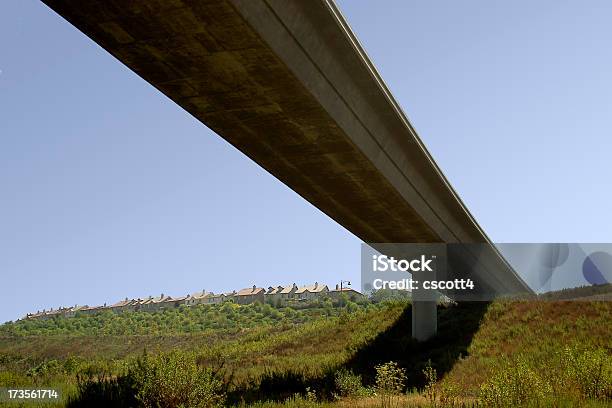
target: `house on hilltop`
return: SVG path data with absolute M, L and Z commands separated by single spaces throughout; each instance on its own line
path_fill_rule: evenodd
M 265 294 L 267 296 L 271 296 L 279 293 L 283 288 L 281 285 L 274 287 L 272 286 L 268 287 L 268 289 Z
M 208 294 L 205 290 L 200 291 L 202 292 L 196 292 L 188 296 L 186 300 L 185 299 L 185 304 L 189 306 L 192 306 L 204 303 L 205 299 Z
M 73 317 L 81 308 L 80 306 L 76 305 L 72 306 L 74 307 L 68 307 L 64 309 L 63 315 L 66 317 Z
M 144 310 L 143 307 L 143 305 L 146 300 L 147 299 L 143 299 L 139 298 L 138 299 L 134 299 L 131 305 L 130 304 L 130 309 L 133 311 L 139 311 Z
M 173 297 L 162 294 L 156 297 L 150 296 L 144 299 L 132 299 L 126 298 L 110 305 L 96 306 L 85 306 L 63 307 L 29 313 L 22 319 L 48 319 L 58 316 L 72 317 L 76 314 L 92 315 L 107 310 L 117 313 L 128 311 L 146 311 L 150 312 L 175 309 L 184 306 L 193 306 L 203 304 L 218 304 L 230 300 L 243 305 L 258 302 L 262 303 L 267 302 L 276 306 L 286 306 L 294 301 L 308 301 L 327 298 L 339 300 L 345 295 L 352 300 L 356 300 L 365 296 L 349 287 L 340 289 L 337 284 L 335 290 L 330 291 L 326 285 L 315 282 L 314 285 L 299 287 L 294 283 L 290 285 L 271 286 L 266 289 L 253 285 L 252 287 L 226 293 L 217 294 L 203 290 L 185 296 Z M 309 305 L 301 303 L 300 307 Z
M 241 290 L 236 293 L 233 297 L 236 303 L 241 304 L 248 304 L 253 303 L 257 301 L 264 303 L 265 297 L 265 290 L 254 285 L 250 288 L 246 288 Z
M 215 294 L 211 292 L 209 293 L 208 293 L 205 299 L 205 304 L 216 304 L 224 302 L 228 297 L 226 294 Z
M 327 285 L 322 285 L 317 282 L 316 281 L 314 285 L 306 286 L 301 287 L 295 291 L 295 298 L 302 301 L 311 300 L 322 297 L 328 294 L 329 290 Z
M 41 311 L 37 311 L 36 313 L 27 315 L 26 318 L 31 319 L 39 319 L 44 320 L 49 319 L 57 315 L 57 311 L 53 310 L 53 307 L 49 310 L 44 309 Z
M 227 296 L 224 294 L 216 294 L 212 292 L 207 292 L 204 290 L 201 292 L 197 292 L 189 296 L 185 303 L 188 306 L 192 306 L 202 304 L 216 304 L 221 303 L 226 300 Z
M 285 302 L 291 299 L 295 296 L 296 291 L 298 290 L 298 286 L 294 283 L 291 285 L 289 285 L 283 288 L 280 292 L 280 296 L 282 301 Z
M 117 313 L 130 310 L 133 310 L 133 306 L 136 301 L 133 299 L 129 299 L 126 297 L 125 299 L 117 302 L 109 306 L 108 308 L 112 311 Z
M 356 301 L 360 300 L 365 299 L 365 296 L 361 293 L 349 287 L 344 287 L 340 288 L 340 285 L 336 284 L 335 289 L 329 291 L 329 295 L 332 299 L 337 300 L 342 299 L 342 294 L 346 295 L 347 298 L 352 301 Z
M 287 303 L 293 296 L 298 288 L 294 282 L 292 285 L 272 287 L 269 287 L 265 295 L 266 302 L 276 305 L 283 305 Z
M 180 307 L 182 305 L 186 305 L 190 295 L 185 295 L 187 296 L 173 297 L 175 298 L 170 297 L 169 299 L 164 300 L 163 304 L 163 308 L 166 309 L 171 309 Z
M 166 302 L 173 299 L 169 296 L 162 294 L 158 297 L 154 297 L 148 296 L 150 297 L 141 303 L 141 310 L 152 311 L 158 311 L 163 309 L 167 306 Z
M 81 313 L 89 315 L 97 313 L 103 310 L 106 306 L 107 305 L 101 306 L 91 306 L 85 305 L 78 311 L 81 312 Z

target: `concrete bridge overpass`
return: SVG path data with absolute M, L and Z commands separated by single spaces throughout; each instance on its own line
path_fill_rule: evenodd
M 488 239 L 437 166 L 372 64 L 332 0 L 42 0 L 50 7 L 147 81 L 273 175 L 365 242 L 490 243 Z M 495 293 L 512 293 L 530 290 L 496 251 L 491 249 L 484 272 L 475 273 L 474 280 Z M 424 302 L 413 307 L 413 335 L 424 340 L 436 331 L 435 304 Z

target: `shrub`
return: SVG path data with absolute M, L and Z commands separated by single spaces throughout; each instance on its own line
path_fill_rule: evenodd
M 135 367 L 130 373 L 134 378 L 138 392 L 137 398 L 145 408 L 155 408 L 159 407 L 170 408 L 188 407 L 193 408 L 209 408 L 222 406 L 224 401 L 223 383 L 211 369 L 199 366 L 196 362 L 196 356 L 192 353 L 174 351 L 169 353 L 152 356 L 145 355 L 136 361 Z
M 334 373 L 334 383 L 339 397 L 362 397 L 368 395 L 368 391 L 362 384 L 362 379 L 360 375 L 355 375 L 352 371 L 342 368 Z
M 346 308 L 347 312 L 352 313 L 353 313 L 359 310 L 360 308 L 360 306 L 356 303 L 349 300 L 346 304 Z
M 396 362 L 391 361 L 377 366 L 375 367 L 376 373 L 376 392 L 380 397 L 383 408 L 391 407 L 394 406 L 395 396 L 401 393 L 405 386 L 406 378 L 406 374 L 404 369 L 400 368 Z
M 490 379 L 481 386 L 481 399 L 485 406 L 499 407 L 522 406 L 545 399 L 547 395 L 551 394 L 552 390 L 549 384 L 542 380 L 535 370 L 530 366 L 525 358 L 519 357 L 516 362 L 505 361 L 502 365 L 493 375 Z
M 608 400 L 612 398 L 612 358 L 604 349 L 588 349 L 576 346 L 572 346 L 553 353 L 539 361 L 528 355 L 519 355 L 513 361 L 505 360 L 500 366 L 496 367 L 492 377 L 481 386 L 481 399 L 486 406 L 513 406 L 523 404 L 535 404 L 547 400 L 556 404 L 565 401 L 572 401 L 576 403 L 581 400 L 591 399 Z
M 38 376 L 51 375 L 61 373 L 65 370 L 64 369 L 63 364 L 59 361 L 55 359 L 51 359 L 43 362 L 34 367 L 31 368 L 25 373 L 29 376 L 33 377 Z
M 429 360 L 425 368 L 422 372 L 425 378 L 425 382 L 424 393 L 430 404 L 434 405 L 436 401 L 436 392 L 437 372 L 432 366 Z
M 78 374 L 77 394 L 69 400 L 67 406 L 71 408 L 82 407 L 115 407 L 170 408 L 210 408 L 222 406 L 225 400 L 223 390 L 225 385 L 212 370 L 199 366 L 193 353 L 174 351 L 169 353 L 162 353 L 152 356 L 146 354 L 128 364 L 127 372 L 121 375 L 115 376 L 108 374 Z
M 606 353 L 604 349 L 586 350 L 581 350 L 577 347 L 566 347 L 562 354 L 562 359 L 566 381 L 573 383 L 578 390 L 581 398 L 609 399 L 612 398 L 612 357 Z
M 440 385 L 439 396 L 439 400 L 442 407 L 447 407 L 451 408 L 460 406 L 460 388 L 455 384 L 449 381 L 445 381 Z

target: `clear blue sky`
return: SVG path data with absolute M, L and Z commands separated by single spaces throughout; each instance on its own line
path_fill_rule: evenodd
M 33 0 L 5 0 L 0 3 L 0 307 L 0 323 L 38 309 L 78 303 L 99 304 L 123 298 L 163 293 L 180 294 L 202 289 L 222 291 L 253 285 L 318 281 L 334 284 L 337 276 L 358 280 L 360 241 L 242 155 L 40 3 Z M 432 154 L 476 218 L 495 242 L 612 242 L 610 159 L 612 152 L 612 24 L 612 3 L 605 1 L 396 1 L 342 0 L 340 6 L 363 45 Z

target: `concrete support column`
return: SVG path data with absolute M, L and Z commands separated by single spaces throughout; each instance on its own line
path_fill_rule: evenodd
M 437 306 L 438 292 L 431 290 L 426 290 L 422 288 L 424 280 L 435 280 L 435 271 L 429 271 L 427 272 L 412 272 L 412 279 L 417 282 L 417 288 L 412 290 L 412 337 L 419 341 L 424 341 L 434 336 L 437 332 Z
M 412 337 L 419 341 L 424 341 L 434 336 L 437 332 L 437 301 L 413 301 L 412 306 Z

